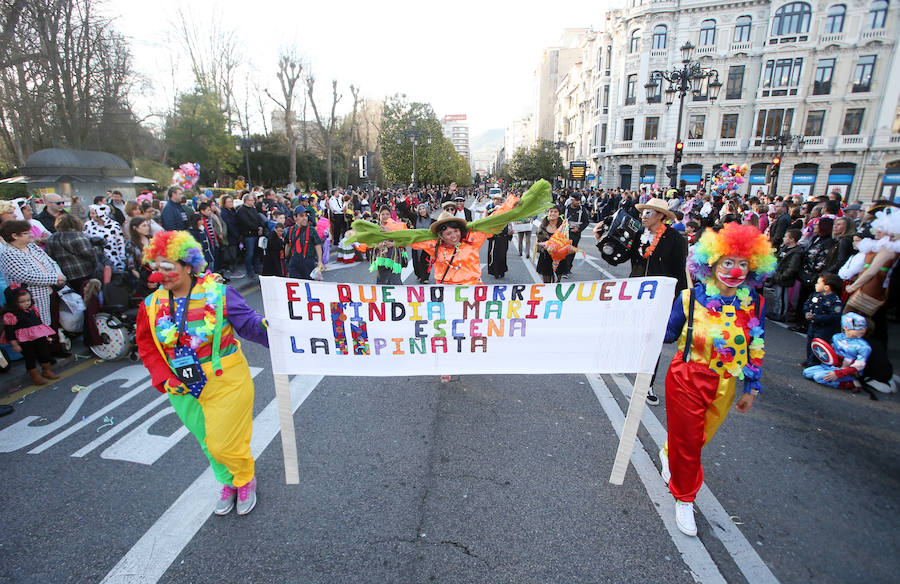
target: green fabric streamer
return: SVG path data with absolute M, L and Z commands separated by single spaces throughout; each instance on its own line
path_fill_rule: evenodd
M 394 273 L 399 275 L 402 271 L 402 264 L 388 257 L 378 257 L 371 263 L 369 271 L 374 273 L 378 268 L 382 267 L 390 269 Z
M 467 223 L 467 230 L 497 234 L 506 224 L 525 218 L 535 216 L 552 206 L 550 183 L 545 180 L 541 179 L 529 188 L 517 205 L 507 212 L 496 214 Z M 405 247 L 420 242 L 433 240 L 437 237 L 428 229 L 419 229 L 384 232 L 377 224 L 362 220 L 355 220 L 352 225 L 355 235 L 348 240 L 352 242 L 358 242 L 368 245 L 374 245 L 382 241 L 391 240 L 397 245 Z

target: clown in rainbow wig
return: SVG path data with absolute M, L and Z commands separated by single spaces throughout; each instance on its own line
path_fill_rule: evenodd
M 763 357 L 764 319 L 763 299 L 758 291 L 766 277 L 774 270 L 775 260 L 768 239 L 753 226 L 728 223 L 718 232 L 708 229 L 692 249 L 688 259 L 688 267 L 697 285 L 683 291 L 673 306 L 664 342 L 677 342 L 678 350 L 669 367 L 665 382 L 668 440 L 660 454 L 663 477 L 676 501 L 676 522 L 680 530 L 687 535 L 696 535 L 692 504 L 703 481 L 701 452 L 724 420 L 735 398 L 737 380 L 743 381 L 743 392 L 735 408 L 740 412 L 748 411 L 760 389 L 760 369 Z
M 145 299 L 140 306 L 136 332 L 139 355 L 150 373 L 152 383 L 158 391 L 166 393 L 178 416 L 195 437 L 209 461 L 219 484 L 215 513 L 224 516 L 236 506 L 239 515 L 248 514 L 256 504 L 256 479 L 250 446 L 254 393 L 254 388 L 247 362 L 234 333 L 268 347 L 266 320 L 252 309 L 236 290 L 219 282 L 215 274 L 203 273 L 206 264 L 201 247 L 189 233 L 184 231 L 164 231 L 156 234 L 144 249 L 143 260 L 155 270 L 150 280 L 160 284 L 160 288 Z

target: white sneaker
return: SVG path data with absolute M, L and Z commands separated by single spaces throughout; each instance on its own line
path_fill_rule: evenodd
M 684 502 L 676 500 L 675 507 L 675 517 L 677 526 L 682 533 L 689 536 L 697 536 L 697 531 L 694 516 L 693 502 Z
M 670 472 L 668 458 L 665 452 L 665 448 L 659 451 L 659 455 L 661 463 L 661 467 L 660 474 L 667 486 L 671 478 L 671 474 Z
M 654 406 L 658 405 L 660 402 L 659 398 L 655 394 L 651 387 L 648 392 L 646 399 L 647 404 Z

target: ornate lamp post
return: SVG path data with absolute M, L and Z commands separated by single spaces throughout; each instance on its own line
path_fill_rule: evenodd
M 252 180 L 250 168 L 249 155 L 250 152 L 261 152 L 261 144 L 259 141 L 248 138 L 238 138 L 238 141 L 236 145 L 236 150 L 240 151 L 243 150 L 245 157 L 245 161 L 247 176 L 247 187 L 250 188 Z
M 416 129 L 416 120 L 412 119 L 410 122 L 411 129 L 400 132 L 396 140 L 398 145 L 402 145 L 403 140 L 402 136 L 406 136 L 411 142 L 413 150 L 413 162 L 412 187 L 416 187 L 417 182 L 416 161 L 416 148 L 418 144 L 418 139 L 424 137 L 426 140 L 428 145 L 432 145 L 432 138 L 422 131 Z
M 645 86 L 649 91 L 664 81 L 669 83 L 664 92 L 667 106 L 672 106 L 677 93 L 680 99 L 676 134 L 676 147 L 672 166 L 669 173 L 672 188 L 678 188 L 678 166 L 681 160 L 683 145 L 681 138 L 681 130 L 683 114 L 684 98 L 689 92 L 696 96 L 702 95 L 703 83 L 707 81 L 708 96 L 711 102 L 716 100 L 723 84 L 719 80 L 718 73 L 715 69 L 705 68 L 698 62 L 692 61 L 694 45 L 688 41 L 680 48 L 682 55 L 682 66 L 668 71 L 657 70 L 652 72 L 650 80 Z

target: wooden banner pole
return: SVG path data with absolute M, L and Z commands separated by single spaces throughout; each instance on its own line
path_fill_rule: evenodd
M 636 377 L 628 410 L 621 435 L 609 482 L 616 485 L 622 485 L 633 450 L 637 432 L 645 405 L 651 378 L 651 374 L 645 373 L 639 373 Z
M 288 375 L 274 374 L 274 380 L 283 453 L 286 484 L 299 484 L 299 476 L 297 448 L 291 402 L 290 387 Z

